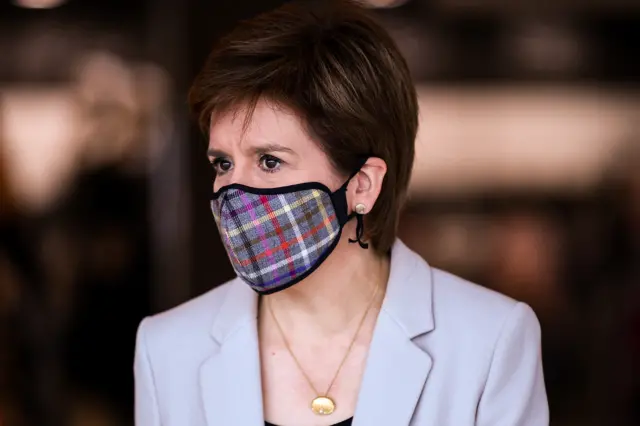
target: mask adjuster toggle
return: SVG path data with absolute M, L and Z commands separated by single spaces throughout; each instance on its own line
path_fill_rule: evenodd
M 358 243 L 362 249 L 368 249 L 369 244 L 363 241 L 364 233 L 364 214 L 354 213 L 356 217 L 357 224 L 356 229 L 356 240 L 349 238 L 349 243 Z

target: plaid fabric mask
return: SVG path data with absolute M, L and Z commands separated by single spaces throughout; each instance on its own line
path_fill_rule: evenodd
M 361 241 L 363 230 L 361 215 L 347 213 L 346 187 L 355 172 L 341 188 L 332 193 L 325 185 L 313 182 L 277 188 L 253 188 L 238 184 L 229 185 L 214 193 L 211 202 L 211 208 L 224 245 L 236 273 L 256 291 L 262 294 L 273 293 L 286 288 L 300 281 L 314 271 L 335 248 L 340 238 L 343 226 L 355 215 L 358 219 L 358 238 L 349 242 L 357 242 L 365 249 L 368 245 Z

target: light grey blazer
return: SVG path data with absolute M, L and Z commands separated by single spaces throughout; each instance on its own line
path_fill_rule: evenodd
M 541 361 L 539 322 L 529 306 L 431 267 L 418 255 L 397 240 L 392 249 L 390 274 L 387 291 L 376 325 L 354 417 L 354 426 L 544 426 L 550 422 Z M 257 326 L 257 294 L 239 279 L 235 279 L 199 297 L 171 310 L 143 320 L 138 331 L 134 364 L 135 378 L 135 417 L 137 426 L 264 426 Z

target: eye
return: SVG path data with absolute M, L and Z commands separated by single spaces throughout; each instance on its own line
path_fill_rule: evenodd
M 278 158 L 271 155 L 265 154 L 260 157 L 260 166 L 265 172 L 272 173 L 277 171 L 280 167 L 283 162 Z
M 217 175 L 221 175 L 227 172 L 232 169 L 233 165 L 229 159 L 222 157 L 218 157 L 220 158 L 215 158 L 211 163 L 213 167 L 215 172 Z

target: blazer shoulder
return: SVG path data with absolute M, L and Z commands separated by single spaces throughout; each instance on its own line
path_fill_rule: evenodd
M 484 315 L 492 313 L 496 314 L 509 312 L 518 302 L 518 301 L 510 297 L 445 271 L 432 267 L 432 273 L 434 289 L 434 296 L 440 304 L 450 305 L 451 309 L 458 309 L 473 312 Z
M 495 342 L 498 337 L 509 323 L 517 323 L 526 328 L 539 329 L 539 322 L 534 312 L 527 304 L 439 269 L 432 267 L 433 287 L 433 306 L 436 324 L 442 326 L 449 331 L 464 335 L 471 333 L 484 342 Z
M 153 346 L 157 346 L 161 341 L 171 345 L 196 336 L 208 336 L 209 330 L 225 299 L 228 291 L 235 279 L 227 282 L 203 294 L 166 311 L 147 317 L 140 324 L 140 333 L 144 333 Z

